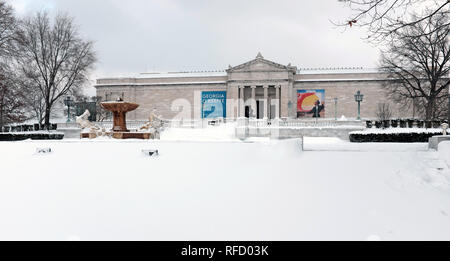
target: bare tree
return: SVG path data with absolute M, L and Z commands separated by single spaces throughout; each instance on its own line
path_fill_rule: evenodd
M 44 110 L 43 117 L 45 126 L 49 127 L 52 109 L 56 102 L 70 91 L 81 87 L 87 80 L 87 76 L 96 60 L 92 42 L 83 40 L 78 33 L 78 29 L 74 24 L 73 19 L 65 15 L 57 15 L 52 23 L 47 13 L 37 13 L 37 14 L 22 21 L 20 33 L 18 33 L 18 40 L 19 54 L 18 63 L 23 78 L 27 80 L 29 87 L 36 87 L 40 94 L 43 100 Z
M 378 42 L 398 31 L 405 28 L 411 27 L 418 23 L 428 20 L 434 16 L 443 13 L 448 14 L 450 10 L 450 0 L 337 0 L 344 3 L 352 11 L 352 15 L 343 22 L 335 23 L 342 26 L 360 26 L 368 28 L 368 39 Z M 449 27 L 448 21 L 440 26 Z M 426 33 L 433 33 L 431 31 Z
M 377 115 L 378 120 L 383 121 L 391 119 L 392 115 L 392 112 L 390 108 L 390 105 L 386 103 L 379 103 L 377 107 L 376 115 Z
M 97 120 L 97 121 L 101 122 L 109 119 L 110 117 L 111 119 L 111 112 L 106 110 L 101 106 L 101 102 L 103 102 L 102 97 L 100 96 L 96 96 L 92 98 L 96 101 Z
M 15 83 L 14 78 L 15 74 L 11 65 L 15 52 L 14 43 L 18 24 L 15 18 L 11 7 L 4 2 L 0 0 L 0 129 L 5 124 L 24 121 L 27 117 L 27 105 L 24 100 L 24 91 Z
M 25 101 L 25 92 L 11 80 L 12 78 L 4 76 L 6 75 L 3 70 L 0 70 L 0 129 L 6 124 L 21 122 L 25 121 L 29 118 L 28 109 L 27 103 Z
M 406 27 L 393 33 L 390 42 L 389 47 L 382 51 L 380 66 L 381 71 L 386 72 L 390 81 L 386 81 L 384 85 L 391 97 L 397 102 L 407 107 L 414 103 L 416 112 L 422 115 L 425 119 L 429 120 L 443 117 L 447 110 L 448 89 L 450 82 L 449 78 L 450 64 L 450 52 L 448 34 L 449 36 L 450 26 L 442 26 L 448 23 L 449 16 L 445 11 L 432 16 L 412 26 Z
M 0 57 L 1 61 L 0 62 L 0 66 L 4 65 L 5 59 L 12 56 L 14 52 L 13 48 L 14 44 L 15 35 L 17 27 L 17 22 L 13 14 L 12 8 L 4 2 L 0 0 Z
M 33 113 L 34 118 L 38 121 L 39 124 L 43 124 L 44 122 L 45 108 L 45 102 L 43 98 L 42 94 L 37 86 L 33 86 L 32 84 L 24 84 L 21 86 L 27 86 L 27 96 L 26 94 L 25 100 L 28 105 Z

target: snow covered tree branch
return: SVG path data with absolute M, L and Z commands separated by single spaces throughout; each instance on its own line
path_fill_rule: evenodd
M 18 22 L 15 18 L 11 7 L 4 2 L 0 0 L 0 129 L 6 124 L 24 121 L 27 117 L 27 105 L 24 99 L 24 91 L 17 85 L 13 79 L 14 74 L 14 70 L 11 64 L 16 51 L 14 45 Z
M 384 40 L 388 36 L 404 28 L 412 27 L 416 24 L 427 20 L 439 14 L 448 14 L 450 11 L 450 0 L 337 0 L 343 3 L 354 13 L 344 21 L 335 24 L 348 27 L 357 26 L 365 27 L 369 30 L 367 40 L 377 42 Z M 440 26 L 449 27 L 448 22 Z M 433 33 L 431 30 L 426 33 Z

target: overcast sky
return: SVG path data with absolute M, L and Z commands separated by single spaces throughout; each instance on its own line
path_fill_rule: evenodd
M 338 21 L 346 18 L 349 11 L 337 0 L 244 0 L 203 0 L 29 0 L 7 0 L 21 17 L 38 10 L 47 10 L 51 13 L 64 12 L 74 17 L 84 37 L 94 41 L 99 60 L 93 77 L 120 75 L 150 71 L 219 70 L 251 60 L 260 51 L 266 59 L 283 64 L 291 63 L 301 68 L 322 67 L 375 67 L 379 54 L 377 48 L 363 41 L 364 31 L 358 28 L 346 30 L 334 27 L 330 20 Z

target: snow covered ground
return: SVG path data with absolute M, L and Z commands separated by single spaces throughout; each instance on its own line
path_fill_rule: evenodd
M 299 140 L 284 140 L 254 139 L 250 142 L 237 141 L 224 127 L 219 134 L 207 131 L 200 142 L 196 130 L 174 130 L 164 133 L 161 141 L 76 140 L 4 142 L 0 143 L 0 240 L 285 240 L 415 240 L 450 239 L 450 179 L 449 162 L 441 151 L 428 151 L 426 144 L 354 144 L 333 138 L 305 138 L 305 151 L 301 151 Z M 152 158 L 144 155 L 141 149 L 159 149 L 159 157 Z M 52 147 L 52 154 L 36 154 L 36 148 Z M 439 149 L 450 151 L 450 142 L 445 149 L 443 144 Z
M 236 127 L 234 123 L 228 123 L 215 126 L 206 126 L 203 128 L 169 128 L 165 130 L 161 133 L 161 140 L 170 141 L 226 141 L 238 141 L 239 139 L 235 138 L 235 127 Z

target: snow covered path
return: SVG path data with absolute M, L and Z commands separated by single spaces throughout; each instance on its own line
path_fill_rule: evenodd
M 301 152 L 297 140 L 274 141 L 248 143 L 238 142 L 106 141 L 29 141 L 0 143 L 0 240 L 263 240 L 413 240 L 450 239 L 450 172 L 447 164 L 439 158 L 437 152 L 426 150 L 426 144 L 388 144 L 359 147 L 355 144 L 312 141 L 304 143 L 312 150 Z M 141 149 L 158 149 L 161 155 L 156 158 L 145 157 Z M 53 152 L 46 155 L 35 154 L 36 148 L 51 147 Z

